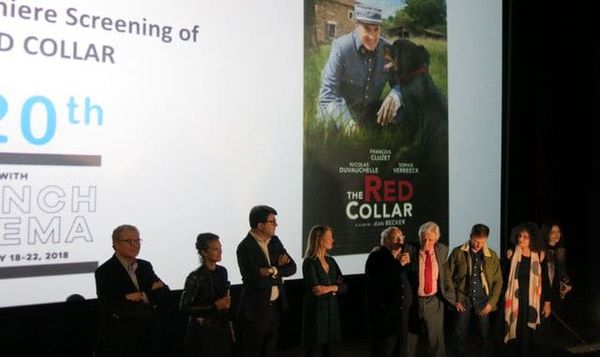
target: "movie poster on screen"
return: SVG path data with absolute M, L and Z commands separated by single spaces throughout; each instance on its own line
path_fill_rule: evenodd
M 416 240 L 418 227 L 426 221 L 434 221 L 440 226 L 442 233 L 441 241 L 447 242 L 448 220 L 448 137 L 446 9 L 443 1 L 424 12 L 419 0 L 400 2 L 370 1 L 357 6 L 354 1 L 327 1 L 305 0 L 304 118 L 303 215 L 303 237 L 307 235 L 313 225 L 320 224 L 332 226 L 335 237 L 334 255 L 364 254 L 379 244 L 380 232 L 388 226 L 399 226 L 408 240 Z M 392 99 L 400 99 L 401 107 L 389 106 Z M 381 115 L 383 109 L 391 111 L 391 115 Z

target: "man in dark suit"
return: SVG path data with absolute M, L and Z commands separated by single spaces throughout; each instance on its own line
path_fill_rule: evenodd
M 410 262 L 409 246 L 404 244 L 404 234 L 398 227 L 388 227 L 381 234 L 380 246 L 373 249 L 367 259 L 365 267 L 367 312 L 371 336 L 371 357 L 408 357 L 408 342 L 409 310 L 413 300 L 412 288 L 408 279 L 407 272 Z
M 164 304 L 168 296 L 169 289 L 158 277 L 155 273 L 150 262 L 136 258 L 139 253 L 141 241 L 138 229 L 130 225 L 121 225 L 114 230 L 112 236 L 114 255 L 97 269 L 95 273 L 98 300 L 100 304 L 102 316 L 102 325 L 99 344 L 99 355 L 114 356 L 158 356 L 160 349 L 160 335 L 158 313 L 159 306 Z
M 448 246 L 438 242 L 441 234 L 439 227 L 436 223 L 429 221 L 420 226 L 418 233 L 420 244 L 411 257 L 410 278 L 416 300 L 413 304 L 411 314 L 411 324 L 413 332 L 416 332 L 425 349 L 426 355 L 433 357 L 442 357 L 446 356 L 444 337 L 444 316 L 445 304 L 449 301 L 444 283 L 444 264 L 448 255 Z M 410 355 L 416 355 L 417 342 L 412 341 Z
M 276 352 L 280 315 L 288 307 L 282 278 L 293 275 L 296 271 L 296 265 L 294 261 L 287 253 L 281 241 L 275 234 L 277 223 L 275 217 L 277 213 L 274 209 L 268 206 L 261 205 L 252 208 L 249 217 L 251 230 L 238 246 L 237 251 L 238 264 L 243 280 L 243 287 L 240 306 L 240 315 L 243 332 L 243 353 L 247 356 L 275 356 Z

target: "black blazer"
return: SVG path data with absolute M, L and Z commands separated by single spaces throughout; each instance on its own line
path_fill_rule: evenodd
M 140 259 L 136 259 L 138 266 L 136 273 L 138 282 L 140 287 L 140 291 L 144 292 L 148 298 L 150 305 L 143 302 L 134 302 L 130 301 L 125 298 L 126 294 L 138 291 L 136 287 L 122 264 L 114 254 L 112 257 L 95 270 L 95 276 L 98 300 L 101 308 L 103 321 L 105 323 L 115 322 L 120 320 L 141 319 L 152 319 L 156 318 L 156 309 L 160 305 L 168 298 L 169 289 L 166 285 L 162 288 L 154 290 L 151 289 L 153 283 L 160 280 L 154 271 L 150 262 Z
M 371 333 L 376 335 L 381 334 L 397 333 L 401 330 L 402 318 L 407 318 L 409 313 L 409 309 L 412 304 L 413 298 L 413 290 L 407 274 L 410 265 L 403 267 L 397 259 L 395 259 L 390 250 L 385 247 L 378 247 L 369 254 L 365 265 L 366 295 L 368 320 L 370 324 Z M 406 245 L 406 250 L 410 252 L 410 248 Z
M 239 314 L 242 319 L 253 321 L 261 320 L 266 315 L 269 304 L 272 287 L 275 285 L 279 287 L 279 296 L 280 306 L 284 312 L 287 308 L 287 301 L 282 278 L 293 275 L 296 271 L 296 264 L 289 254 L 290 260 L 288 264 L 278 267 L 277 262 L 280 256 L 287 253 L 283 245 L 277 236 L 273 236 L 269 242 L 268 248 L 271 265 L 276 267 L 278 271 L 277 277 L 262 277 L 259 272 L 259 268 L 264 267 L 269 267 L 269 263 L 262 250 L 252 235 L 249 233 L 238 246 L 237 253 L 238 264 L 243 282 L 243 288 L 241 297 Z

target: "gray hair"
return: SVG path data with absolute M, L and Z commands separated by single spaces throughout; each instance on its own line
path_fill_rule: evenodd
M 380 242 L 380 246 L 385 246 L 385 243 L 388 242 L 392 232 L 395 230 L 400 230 L 399 228 L 394 226 L 390 226 L 382 231 L 381 234 Z
M 439 226 L 434 222 L 432 221 L 428 221 L 423 224 L 419 227 L 418 234 L 420 240 L 426 232 L 432 231 L 435 233 L 436 237 L 436 242 L 438 241 L 441 235 Z
M 128 224 L 123 224 L 114 229 L 112 233 L 112 238 L 113 242 L 118 241 L 116 240 L 120 239 L 121 235 L 124 231 L 134 231 L 138 233 L 139 235 L 139 230 L 135 226 Z

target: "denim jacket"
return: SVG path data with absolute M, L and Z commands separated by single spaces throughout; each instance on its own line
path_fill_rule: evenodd
M 392 82 L 393 77 L 392 73 L 384 68 L 385 62 L 383 52 L 383 46 L 389 42 L 381 37 L 371 58 L 374 62 L 372 66 L 373 72 L 369 72 L 367 63 L 369 56 L 357 35 L 355 31 L 340 37 L 333 41 L 329 58 L 322 72 L 321 79 L 321 87 L 319 97 L 320 114 L 325 119 L 335 120 L 339 124 L 344 124 L 352 120 L 362 123 L 374 123 L 376 119 L 375 115 L 381 103 L 380 97 L 386 83 L 390 82 L 390 86 L 400 95 L 400 86 Z

